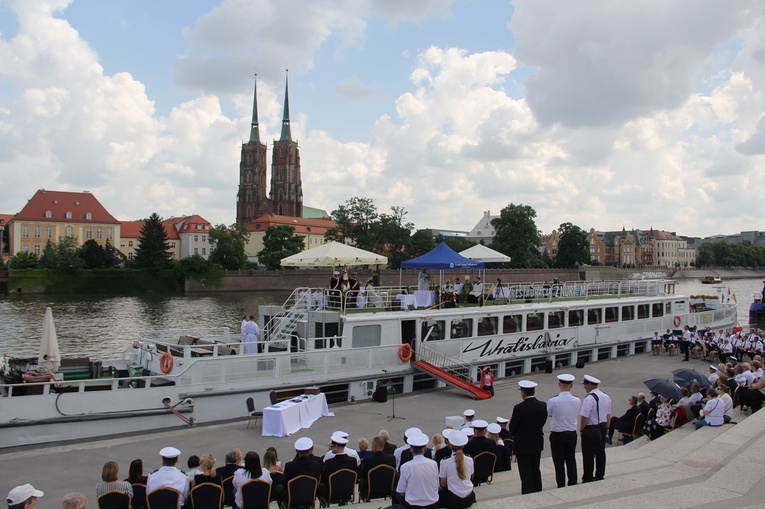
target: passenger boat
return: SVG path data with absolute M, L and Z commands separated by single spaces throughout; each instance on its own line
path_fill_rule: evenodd
M 718 284 L 722 283 L 722 278 L 718 276 L 708 276 L 704 278 L 701 280 L 702 284 Z
M 293 397 L 309 387 L 319 387 L 331 402 L 382 399 L 392 390 L 403 393 L 451 385 L 472 398 L 489 397 L 476 383 L 481 367 L 493 366 L 497 379 L 647 352 L 654 332 L 691 326 L 729 329 L 736 325 L 736 302 L 707 303 L 703 311 L 693 310 L 688 296 L 675 295 L 672 281 L 643 280 L 635 281 L 518 285 L 489 290 L 477 304 L 445 307 L 437 303 L 418 309 L 418 297 L 431 302 L 434 296 L 410 295 L 401 287 L 374 288 L 354 296 L 326 296 L 324 289 L 298 288 L 282 306 L 260 306 L 261 339 L 256 353 L 242 354 L 240 340 L 229 329 L 198 331 L 163 331 L 142 335 L 117 360 L 63 359 L 60 367 L 41 382 L 28 375 L 26 381 L 12 379 L 21 372 L 32 373 L 36 359 L 5 359 L 5 382 L 0 387 L 0 447 L 16 446 L 153 430 L 246 417 L 245 398 L 252 396 L 258 409 L 269 405 L 269 392 L 275 390 L 280 399 Z

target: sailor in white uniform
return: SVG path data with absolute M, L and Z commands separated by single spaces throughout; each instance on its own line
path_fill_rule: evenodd
M 188 495 L 188 480 L 185 474 L 175 466 L 181 453 L 181 451 L 174 447 L 166 447 L 160 450 L 163 466 L 156 471 L 149 475 L 146 488 L 147 494 L 159 488 L 172 488 L 180 493 L 178 505 L 179 509 L 183 506 Z

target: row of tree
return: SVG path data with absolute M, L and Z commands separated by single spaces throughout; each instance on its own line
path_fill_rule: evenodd
M 735 244 L 722 240 L 712 243 L 704 243 L 696 250 L 696 267 L 761 267 L 765 266 L 765 247 L 760 247 L 742 244 Z

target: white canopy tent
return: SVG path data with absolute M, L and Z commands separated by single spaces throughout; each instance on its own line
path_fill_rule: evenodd
M 458 253 L 462 256 L 470 259 L 487 263 L 499 263 L 510 262 L 512 261 L 511 257 L 480 244 L 478 244 Z
M 49 371 L 54 372 L 58 370 L 60 366 L 60 351 L 51 308 L 46 306 L 43 325 L 43 330 L 40 348 L 40 352 L 38 358 L 38 364 L 47 368 Z
M 282 267 L 323 267 L 346 266 L 379 265 L 387 265 L 388 261 L 387 257 L 338 242 L 332 241 L 323 245 L 282 259 L 281 264 Z

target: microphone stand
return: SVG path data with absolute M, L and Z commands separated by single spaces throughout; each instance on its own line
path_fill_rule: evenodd
M 386 385 L 386 392 L 392 395 L 392 415 L 387 416 L 389 422 L 394 419 L 406 419 L 403 417 L 396 416 L 395 411 L 395 396 L 396 392 L 395 387 L 391 385 Z M 382 371 L 387 374 L 389 372 L 383 369 Z

